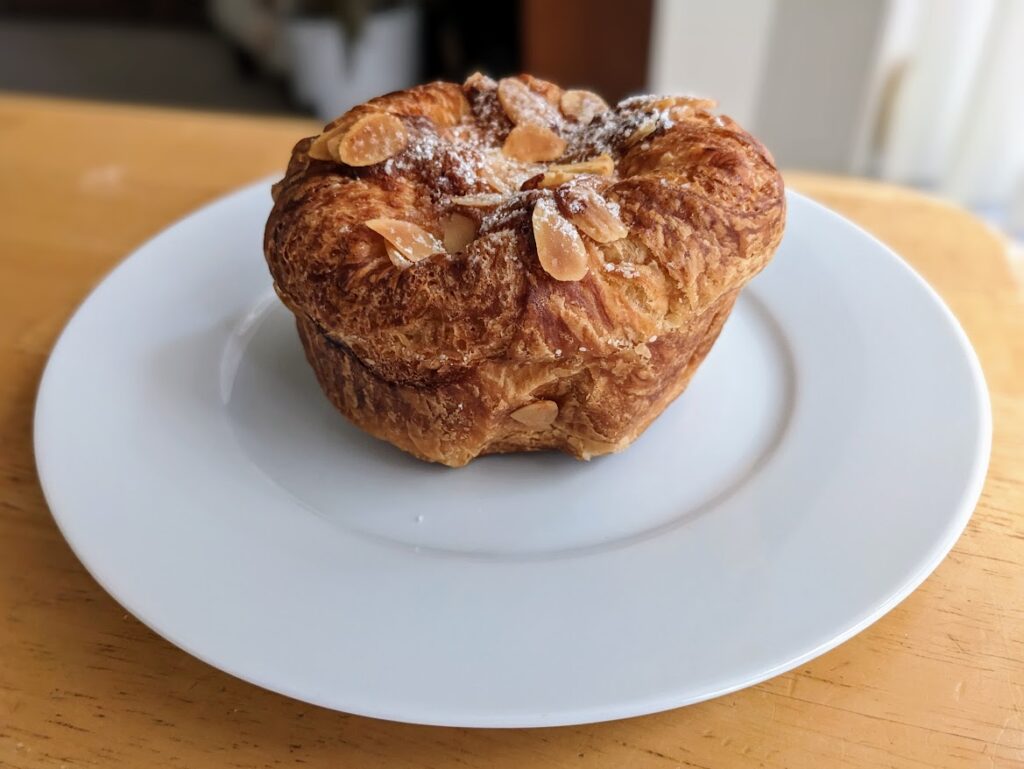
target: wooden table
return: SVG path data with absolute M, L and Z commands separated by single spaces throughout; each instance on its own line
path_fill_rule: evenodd
M 55 529 L 37 482 L 30 437 L 36 388 L 49 350 L 75 306 L 113 265 L 143 240 L 213 196 L 282 168 L 293 140 L 314 130 L 310 122 L 215 115 L 0 96 L 0 639 L 0 766 L 9 767 L 434 767 L 665 767 L 1024 767 L 1024 286 L 998 234 L 957 208 L 912 192 L 865 182 L 792 174 L 790 184 L 858 221 L 904 255 L 934 285 L 961 319 L 980 356 L 992 394 L 995 434 L 991 467 L 980 506 L 952 554 L 913 596 L 868 630 L 812 663 L 753 688 L 699 705 L 648 717 L 591 726 L 509 731 L 430 728 L 383 722 L 319 709 L 251 686 L 203 664 L 164 641 L 132 618 L 89 577 Z

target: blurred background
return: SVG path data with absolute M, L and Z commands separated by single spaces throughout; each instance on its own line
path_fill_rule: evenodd
M 247 112 L 309 114 L 325 121 L 371 96 L 434 78 L 460 80 L 476 69 L 497 76 L 525 70 L 568 86 L 589 86 L 612 100 L 638 92 L 686 92 L 718 98 L 721 107 L 769 145 L 782 168 L 875 177 L 924 189 L 964 205 L 1020 239 L 1024 234 L 1024 0 L 390 0 L 0 0 L 0 90 Z

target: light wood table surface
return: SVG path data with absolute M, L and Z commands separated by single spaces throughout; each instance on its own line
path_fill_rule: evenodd
M 900 252 L 934 285 L 963 323 L 981 359 L 992 395 L 995 434 L 991 466 L 981 503 L 953 552 L 920 589 L 873 627 L 817 660 L 751 689 L 676 711 L 600 725 L 532 730 L 464 730 L 388 723 L 319 709 L 245 684 L 192 658 L 142 626 L 96 585 L 61 539 L 44 502 L 34 468 L 30 427 L 36 390 L 48 352 L 73 309 L 114 264 L 148 237 L 212 197 L 282 168 L 293 141 L 316 130 L 310 122 L 167 111 L 0 95 L 0 649 L 0 767 L 388 767 L 405 768 L 646 767 L 1024 767 L 1024 283 L 999 236 L 962 210 L 908 191 L 866 182 L 791 174 L 791 185 L 851 217 Z

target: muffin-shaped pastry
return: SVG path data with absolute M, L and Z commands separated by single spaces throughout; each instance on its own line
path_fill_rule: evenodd
M 634 97 L 610 107 L 593 92 L 566 89 L 526 75 L 497 81 L 475 74 L 462 85 L 437 82 L 380 97 L 354 108 L 294 148 L 285 178 L 273 188 L 274 204 L 265 232 L 265 252 L 276 290 L 294 316 L 305 352 L 328 399 L 357 426 L 422 459 L 458 467 L 483 454 L 556 449 L 584 459 L 624 449 L 681 393 L 715 341 L 741 289 L 770 259 L 782 236 L 785 213 L 783 182 L 767 149 L 729 118 L 712 113 L 713 103 L 688 97 Z

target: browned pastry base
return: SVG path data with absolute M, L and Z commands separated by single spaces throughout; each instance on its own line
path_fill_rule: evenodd
M 734 291 L 722 297 L 693 322 L 685 333 L 673 333 L 646 344 L 647 355 L 630 350 L 620 353 L 618 362 L 535 365 L 504 373 L 494 367 L 482 368 L 465 377 L 432 389 L 428 408 L 424 408 L 424 395 L 420 388 L 383 381 L 367 369 L 349 348 L 328 338 L 306 319 L 297 319 L 298 331 L 307 356 L 325 393 L 334 405 L 358 427 L 424 460 L 445 457 L 445 464 L 460 467 L 479 455 L 560 449 L 581 459 L 618 451 L 629 445 L 685 388 L 718 337 L 739 293 Z M 521 392 L 530 392 L 538 399 L 558 402 L 558 420 L 540 429 L 531 429 L 508 417 L 517 407 Z
M 297 143 L 285 178 L 274 187 L 274 207 L 266 226 L 265 253 L 278 295 L 294 314 L 307 356 L 327 397 L 357 426 L 422 459 L 458 467 L 483 454 L 557 449 L 582 459 L 625 449 L 682 391 L 715 342 L 743 285 L 767 264 L 782 237 L 786 207 L 782 181 L 767 150 L 731 119 L 713 114 L 711 103 L 687 97 L 635 97 L 612 107 L 590 92 L 567 90 L 526 75 L 497 82 L 476 74 L 464 84 L 433 83 L 374 99 L 332 122 L 321 135 Z

